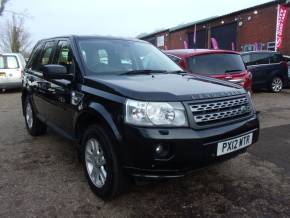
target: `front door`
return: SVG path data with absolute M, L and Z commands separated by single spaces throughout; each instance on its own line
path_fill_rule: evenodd
M 75 90 L 74 81 L 70 81 L 65 79 L 55 79 L 50 81 L 51 84 L 50 91 L 53 97 L 49 100 L 52 105 L 53 109 L 52 114 L 53 112 L 52 122 L 58 127 L 66 133 L 73 136 L 73 122 L 74 114 L 77 110 L 77 104 L 74 100 L 74 96 L 79 93 Z M 57 46 L 56 53 L 52 62 L 52 64 L 56 64 L 65 66 L 67 70 L 67 73 L 75 75 L 77 67 L 75 63 L 71 47 L 69 41 L 65 39 L 57 41 Z

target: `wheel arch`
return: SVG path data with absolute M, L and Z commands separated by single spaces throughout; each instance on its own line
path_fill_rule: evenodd
M 121 133 L 118 129 L 116 124 L 113 119 L 111 115 L 105 108 L 105 107 L 98 103 L 91 103 L 88 108 L 85 109 L 80 113 L 79 114 L 75 120 L 74 124 L 74 128 L 76 139 L 80 140 L 83 133 L 86 128 L 90 125 L 95 124 L 99 124 L 104 127 L 110 129 L 113 134 L 117 140 L 117 141 L 121 141 L 122 139 Z

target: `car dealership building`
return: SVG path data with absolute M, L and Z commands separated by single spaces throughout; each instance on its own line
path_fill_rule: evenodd
M 290 0 L 277 0 L 238 11 L 225 15 L 206 19 L 194 22 L 163 30 L 149 34 L 143 35 L 139 38 L 150 42 L 160 48 L 165 50 L 170 49 L 193 48 L 216 48 L 241 51 L 268 50 L 275 50 L 276 46 L 275 45 L 278 37 L 276 33 L 281 29 L 281 25 L 278 24 L 281 19 L 281 8 L 285 8 L 283 20 L 283 30 L 279 32 L 283 35 L 282 45 L 277 50 L 284 54 L 290 55 L 290 19 L 287 20 L 287 14 L 290 10 Z

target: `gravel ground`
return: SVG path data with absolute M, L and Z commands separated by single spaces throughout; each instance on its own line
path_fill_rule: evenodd
M 279 127 L 279 132 L 285 132 L 283 144 L 285 151 L 290 153 L 290 136 L 286 136 L 290 129 L 290 111 L 289 90 L 280 94 L 262 93 L 257 93 L 253 96 L 257 106 L 257 110 L 261 111 L 262 137 L 254 150 L 221 164 L 197 171 L 192 175 L 181 179 L 164 182 L 157 182 L 139 186 L 133 186 L 128 194 L 122 196 L 110 202 L 104 202 L 97 198 L 90 190 L 86 182 L 74 148 L 72 144 L 51 131 L 47 135 L 37 138 L 30 137 L 26 131 L 20 107 L 20 94 L 16 92 L 0 93 L 0 152 L 0 217 L 152 217 L 275 217 L 290 217 L 290 178 L 287 170 L 277 162 L 260 154 L 263 150 L 263 145 L 270 148 L 269 152 L 275 152 L 275 144 L 281 143 L 281 138 L 267 140 L 268 133 Z

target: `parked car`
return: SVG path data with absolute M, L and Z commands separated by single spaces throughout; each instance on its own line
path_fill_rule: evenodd
M 290 81 L 290 60 L 288 63 L 288 85 Z
M 243 53 L 241 55 L 249 71 L 251 71 L 253 78 L 253 88 L 256 89 L 266 88 L 271 91 L 277 93 L 281 91 L 288 83 L 288 67 L 287 62 L 285 62 L 282 55 L 276 52 L 268 51 L 257 51 L 253 52 L 249 52 Z
M 283 58 L 286 63 L 287 61 L 288 67 L 288 88 L 290 85 L 290 56 L 288 56 L 284 55 Z
M 92 190 L 101 198 L 108 199 L 124 191 L 128 185 L 128 178 L 174 178 L 183 176 L 195 169 L 213 163 L 231 158 L 241 153 L 258 140 L 259 130 L 259 122 L 249 94 L 241 86 L 211 78 L 183 73 L 182 69 L 151 44 L 140 40 L 103 37 L 70 36 L 52 38 L 38 42 L 33 51 L 25 71 L 22 95 L 23 114 L 28 132 L 33 136 L 38 136 L 44 134 L 48 126 L 64 136 L 74 141 L 77 146 L 84 168 L 85 175 Z
M 181 49 L 179 50 L 168 50 L 164 51 L 170 58 L 186 71 L 196 74 L 200 74 L 206 76 L 219 79 L 224 80 L 238 84 L 242 86 L 247 90 L 251 91 L 252 81 L 252 77 L 251 73 L 247 71 L 242 59 L 238 53 L 233 51 L 218 50 L 202 49 Z
M 5 54 L 0 54 L 0 90 L 5 91 L 6 89 L 21 88 L 22 86 L 22 81 L 23 71 L 25 67 L 25 61 L 23 56 L 19 53 L 3 53 Z

